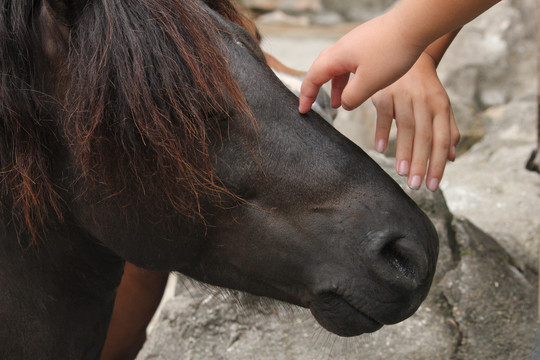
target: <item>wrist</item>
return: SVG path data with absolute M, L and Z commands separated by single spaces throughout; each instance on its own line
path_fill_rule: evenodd
M 443 36 L 436 40 L 427 47 L 424 52 L 428 53 L 434 60 L 437 67 L 446 51 L 459 32 L 461 28 L 459 28 Z
M 386 20 L 389 24 L 393 24 L 397 32 L 406 46 L 412 49 L 416 49 L 419 53 L 423 52 L 436 38 L 430 26 L 424 26 L 421 18 L 417 14 L 415 7 L 408 4 L 411 4 L 405 1 L 400 1 L 398 4 L 385 14 Z
M 432 64 L 435 69 L 437 67 L 438 63 L 437 59 L 432 56 L 427 50 L 423 52 L 422 51 L 421 57 L 424 61 L 428 61 L 431 66 Z

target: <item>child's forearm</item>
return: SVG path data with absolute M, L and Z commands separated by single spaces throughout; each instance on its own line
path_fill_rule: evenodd
M 458 29 L 498 2 L 500 0 L 401 0 L 388 14 L 396 24 L 400 30 L 405 41 L 412 46 L 426 47 L 445 35 Z
M 438 66 L 442 58 L 446 51 L 461 29 L 461 28 L 453 31 L 441 37 L 429 45 L 424 52 L 431 56 L 434 61 L 436 66 Z

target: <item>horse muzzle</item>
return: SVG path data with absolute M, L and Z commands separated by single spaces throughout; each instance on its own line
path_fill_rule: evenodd
M 393 324 L 404 320 L 412 315 L 418 308 L 427 295 L 430 287 L 435 269 L 435 262 L 431 257 L 423 242 L 402 234 L 396 231 L 385 230 L 368 233 L 367 238 L 368 246 L 357 254 L 352 254 L 351 258 L 356 260 L 340 264 L 335 273 L 326 267 L 325 274 L 321 274 L 319 285 L 313 294 L 308 306 L 316 320 L 326 329 L 340 336 L 348 337 L 376 331 L 386 324 Z M 434 243 L 438 237 L 432 227 L 427 233 L 435 238 L 429 243 Z

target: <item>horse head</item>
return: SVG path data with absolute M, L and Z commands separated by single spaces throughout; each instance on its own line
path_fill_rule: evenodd
M 225 1 L 174 0 L 114 1 L 46 1 L 39 4 L 35 22 L 41 36 L 42 69 L 47 82 L 37 85 L 47 96 L 47 113 L 55 116 L 51 140 L 56 144 L 54 156 L 38 179 L 50 179 L 43 191 L 65 222 L 133 264 L 152 270 L 177 271 L 210 284 L 244 291 L 307 307 L 323 327 L 341 336 L 353 336 L 404 320 L 416 310 L 427 294 L 434 274 L 439 240 L 430 221 L 398 185 L 364 152 L 315 113 L 298 114 L 298 99 L 282 85 L 266 64 L 260 48 L 242 25 L 234 6 Z

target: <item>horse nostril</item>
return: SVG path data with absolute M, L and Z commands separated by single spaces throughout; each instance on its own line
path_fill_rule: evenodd
M 388 264 L 392 270 L 391 272 L 392 282 L 401 287 L 408 288 L 416 288 L 422 284 L 426 279 L 428 268 L 427 257 L 421 246 L 414 241 L 405 237 L 398 237 L 400 238 L 391 239 L 387 241 L 380 251 L 380 256 L 383 258 L 384 262 Z
M 400 273 L 407 277 L 412 278 L 416 277 L 416 269 L 414 265 L 408 257 L 408 255 L 404 249 L 400 244 L 400 239 L 390 242 L 383 247 L 381 251 L 381 256 L 396 270 Z

